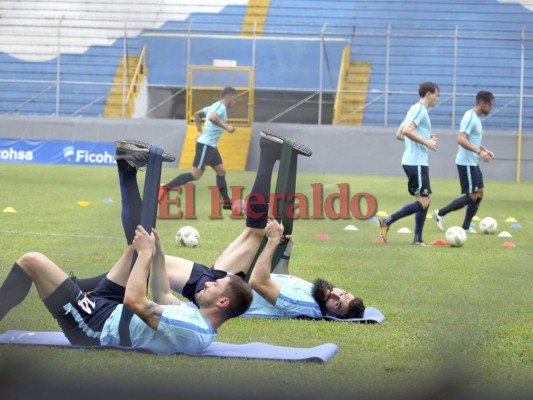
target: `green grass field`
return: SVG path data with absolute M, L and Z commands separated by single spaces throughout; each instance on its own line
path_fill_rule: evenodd
M 142 385 L 173 384 L 178 395 L 181 387 L 203 389 L 216 386 L 221 392 L 238 394 L 284 392 L 307 394 L 307 398 L 326 392 L 330 395 L 370 393 L 401 395 L 427 390 L 427 386 L 453 377 L 467 390 L 509 393 L 533 391 L 532 300 L 533 184 L 486 181 L 485 197 L 478 215 L 495 217 L 499 223 L 498 231 L 507 230 L 514 236 L 510 239 L 481 235 L 471 235 L 463 248 L 438 247 L 424 248 L 411 246 L 412 235 L 395 233 L 402 226 L 413 230 L 413 217 L 398 221 L 391 229 L 388 245 L 373 243 L 378 234 L 377 224 L 359 220 L 308 219 L 295 221 L 294 234 L 296 242 L 290 272 L 307 280 L 320 276 L 363 297 L 366 303 L 381 310 L 388 319 L 378 325 L 291 320 L 231 320 L 221 327 L 217 340 L 232 343 L 259 341 L 284 346 L 308 347 L 330 342 L 338 344 L 339 352 L 326 365 L 268 361 L 161 356 L 125 352 L 0 346 L 0 361 L 4 372 L 14 360 L 26 360 L 28 368 L 49 378 L 94 380 L 106 377 Z M 12 206 L 17 213 L 0 213 L 0 281 L 4 279 L 16 259 L 27 251 L 42 251 L 64 269 L 80 276 L 89 276 L 106 271 L 125 248 L 120 219 L 120 200 L 116 170 L 104 167 L 26 166 L 4 165 L 0 166 L 0 211 Z M 167 253 L 177 255 L 210 265 L 243 227 L 243 220 L 211 220 L 208 185 L 214 185 L 214 174 L 210 170 L 196 186 L 196 220 L 159 220 L 157 228 L 163 238 Z M 337 183 L 349 183 L 351 194 L 368 191 L 378 199 L 378 209 L 391 213 L 410 201 L 404 178 L 369 177 L 317 174 L 300 174 L 297 191 L 311 196 L 313 183 L 323 183 L 325 195 L 338 191 Z M 0 322 L 0 329 L 59 330 L 33 289 L 27 299 Z M 459 185 L 456 180 L 433 180 L 433 209 L 443 206 L 458 195 Z M 195 249 L 181 248 L 175 244 L 175 232 L 182 225 L 193 225 L 201 232 L 201 245 Z M 249 190 L 254 177 L 253 172 L 230 172 L 227 179 L 229 185 L 243 185 Z M 444 237 L 431 220 L 427 220 L 424 240 L 431 242 Z M 446 226 L 461 225 L 464 210 L 447 216 Z M 505 220 L 512 215 L 524 228 L 514 230 Z M 162 181 L 168 180 L 177 174 L 177 169 L 164 169 Z M 331 239 L 324 241 L 313 239 L 316 233 L 327 233 Z M 505 240 L 511 240 L 517 248 L 502 248 Z M 344 231 L 347 224 L 354 224 L 359 231 Z M 78 206 L 77 201 L 90 201 L 89 207 Z

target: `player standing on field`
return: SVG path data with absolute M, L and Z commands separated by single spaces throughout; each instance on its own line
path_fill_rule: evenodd
M 380 232 L 383 241 L 387 244 L 387 235 L 389 228 L 394 222 L 411 214 L 415 214 L 415 232 L 413 245 L 429 246 L 422 240 L 422 233 L 430 201 L 431 188 L 430 184 L 428 160 L 428 149 L 436 151 L 437 140 L 431 131 L 431 123 L 428 113 L 428 109 L 434 107 L 439 101 L 439 86 L 432 82 L 424 82 L 419 85 L 419 94 L 420 100 L 410 108 L 404 120 L 396 133 L 396 138 L 405 142 L 405 149 L 402 159 L 402 166 L 408 178 L 408 192 L 415 197 L 416 201 L 405 205 L 399 210 L 388 217 L 379 220 Z
M 479 164 L 480 157 L 485 162 L 490 162 L 494 157 L 494 153 L 482 145 L 482 124 L 480 116 L 489 114 L 494 104 L 494 95 L 488 91 L 479 91 L 476 96 L 476 103 L 474 107 L 466 112 L 463 117 L 460 124 L 460 131 L 457 141 L 459 145 L 456 160 L 463 196 L 458 197 L 442 209 L 433 211 L 433 216 L 437 226 L 442 231 L 444 231 L 444 216 L 450 212 L 455 211 L 467 206 L 465 216 L 462 227 L 465 231 L 469 230 L 472 219 L 476 214 L 483 197 L 483 190 L 484 186 L 483 177 Z

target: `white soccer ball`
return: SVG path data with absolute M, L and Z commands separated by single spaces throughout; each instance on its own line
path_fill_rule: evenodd
M 497 222 L 494 218 L 490 217 L 485 217 L 480 221 L 479 226 L 480 231 L 485 234 L 494 234 L 496 231 L 498 227 L 498 223 Z
M 182 246 L 186 247 L 190 247 L 194 248 L 194 247 L 198 246 L 200 238 L 200 234 L 194 227 L 190 226 L 184 226 L 177 231 L 176 236 L 176 243 Z
M 445 235 L 446 241 L 450 247 L 461 247 L 466 243 L 467 239 L 467 235 L 465 231 L 462 227 L 456 226 L 452 226 L 446 231 Z

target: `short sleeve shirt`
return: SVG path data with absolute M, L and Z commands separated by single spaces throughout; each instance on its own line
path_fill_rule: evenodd
M 209 120 L 209 115 L 214 111 L 218 116 L 221 121 L 225 124 L 227 121 L 227 110 L 225 105 L 220 101 L 218 101 L 203 109 L 203 111 L 206 117 L 203 133 L 198 140 L 198 143 L 205 144 L 210 146 L 216 148 L 219 140 L 223 132 L 223 128 L 219 127 Z
M 252 305 L 244 316 L 250 315 L 278 318 L 292 318 L 304 316 L 311 318 L 322 318 L 323 316 L 318 305 L 312 295 L 312 283 L 291 275 L 271 274 L 271 279 L 282 286 L 275 305 L 271 304 L 254 291 Z
M 202 351 L 210 345 L 216 336 L 216 332 L 198 309 L 189 306 L 183 303 L 177 305 L 163 305 L 163 310 L 157 330 L 154 330 L 135 314 L 132 318 L 130 324 L 130 335 L 132 348 L 146 349 L 159 354 L 170 354 L 179 353 L 196 354 Z M 123 305 L 119 305 L 106 321 L 100 339 L 102 345 L 118 346 L 120 342 L 119 327 Z
M 466 133 L 468 137 L 468 141 L 473 145 L 477 147 L 481 146 L 482 140 L 482 125 L 481 120 L 476 112 L 472 109 L 464 114 L 460 124 L 460 132 Z M 479 163 L 479 155 L 472 151 L 470 151 L 459 145 L 455 164 L 469 166 L 477 166 Z
M 431 123 L 427 109 L 420 101 L 411 107 L 401 125 L 402 127 L 412 121 L 416 126 L 416 130 L 419 136 L 427 140 L 431 139 Z M 405 150 L 402 159 L 402 165 L 421 166 L 428 166 L 428 148 L 424 145 L 413 141 L 405 136 L 404 145 L 405 143 Z

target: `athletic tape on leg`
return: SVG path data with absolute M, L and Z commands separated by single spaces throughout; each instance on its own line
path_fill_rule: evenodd
M 143 199 L 141 211 L 141 225 L 149 234 L 156 225 L 157 216 L 158 198 L 158 193 L 161 175 L 163 149 L 153 145 L 150 146 L 143 195 Z M 129 326 L 133 313 L 125 307 L 123 307 L 119 326 L 120 344 L 122 346 L 131 347 L 131 339 L 129 333 Z M 137 253 L 135 252 L 131 263 L 130 272 L 137 258 Z

